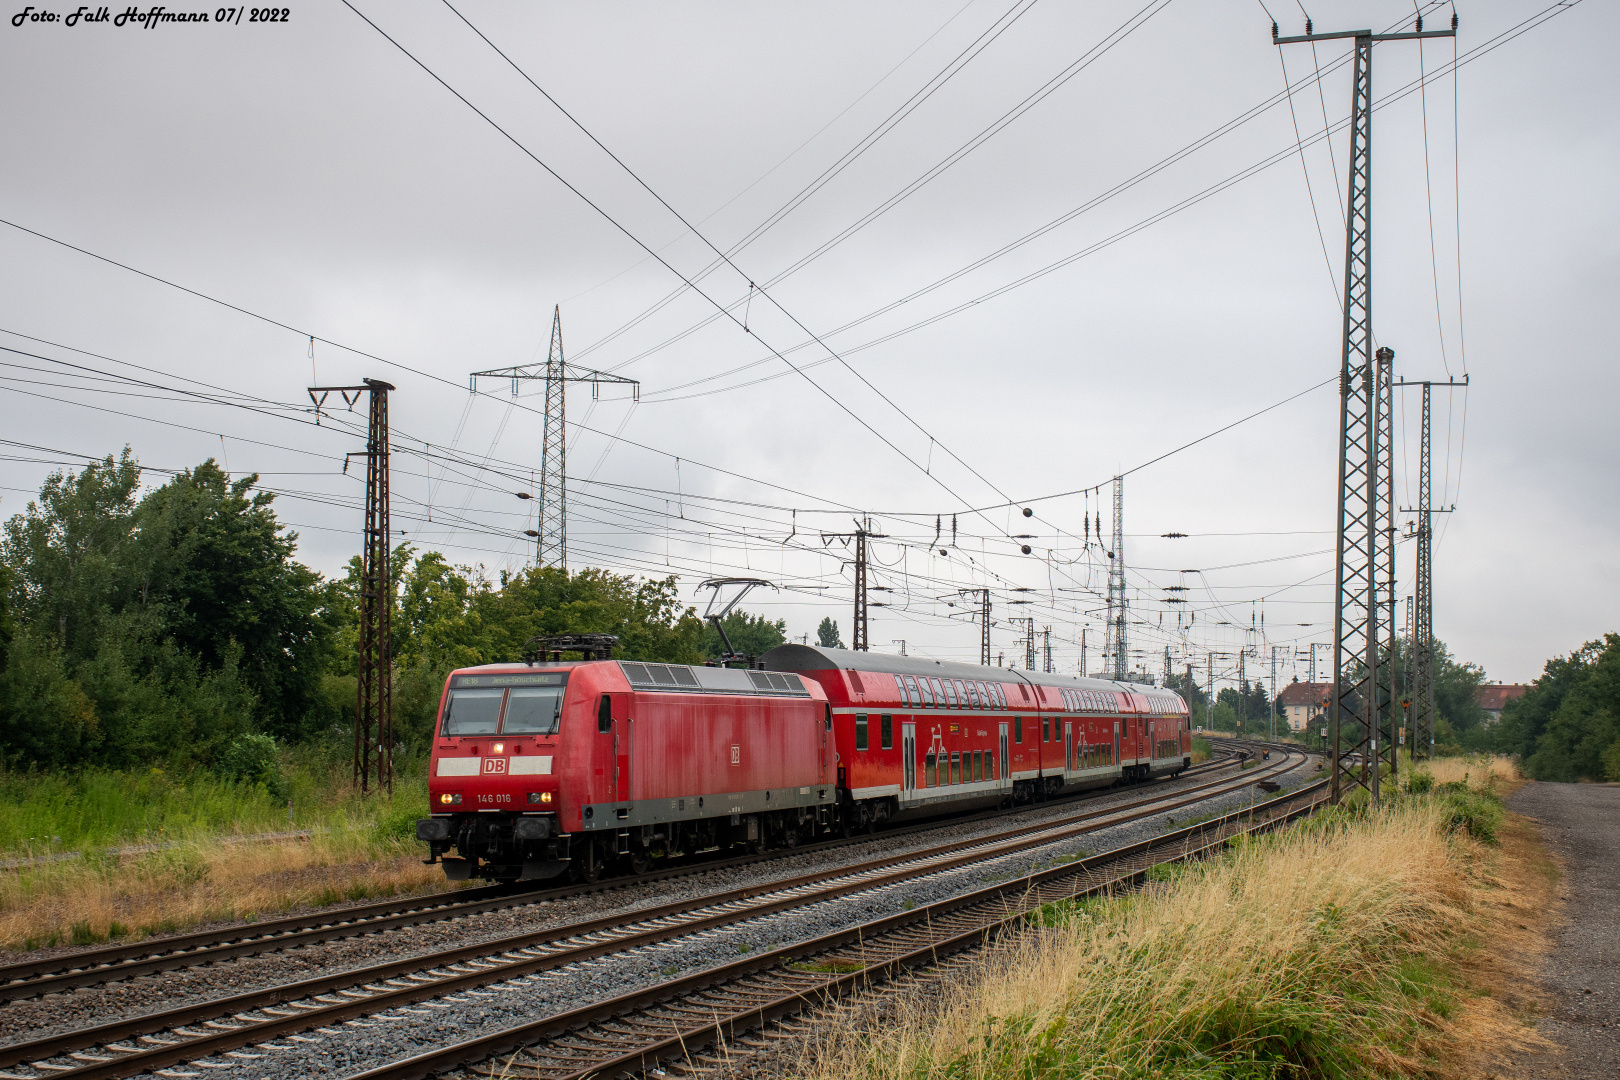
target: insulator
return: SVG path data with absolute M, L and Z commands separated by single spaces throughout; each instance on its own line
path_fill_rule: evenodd
M 1279 35 L 1279 28 L 1277 23 L 1273 20 L 1271 30 L 1272 36 L 1275 40 Z
M 1417 15 L 1415 26 L 1415 31 L 1419 33 L 1423 32 L 1423 20 L 1421 15 Z
M 1031 554 L 1031 546 L 1027 545 L 1021 545 L 1021 550 L 1023 554 L 1027 555 Z
M 1305 24 L 1305 31 L 1306 35 L 1310 35 L 1312 32 L 1312 21 L 1308 17 Z
M 1454 12 L 1451 21 L 1451 29 L 1454 31 L 1458 29 L 1459 23 L 1459 19 L 1458 14 Z
M 1023 516 L 1028 517 L 1032 517 L 1034 511 L 1030 508 L 1026 507 L 1022 511 Z

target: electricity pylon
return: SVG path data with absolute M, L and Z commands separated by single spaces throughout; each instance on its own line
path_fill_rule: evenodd
M 1385 569 L 1384 589 L 1390 589 L 1393 530 L 1388 501 L 1393 485 L 1380 480 L 1392 459 L 1379 445 L 1388 441 L 1386 431 L 1392 349 L 1374 350 L 1371 279 L 1371 187 L 1372 53 L 1375 42 L 1456 36 L 1456 16 L 1450 30 L 1423 32 L 1421 17 L 1412 33 L 1375 34 L 1370 30 L 1315 34 L 1308 21 L 1304 36 L 1282 38 L 1274 22 L 1271 33 L 1275 44 L 1354 38 L 1343 318 L 1333 681 L 1329 704 L 1332 751 L 1330 790 L 1333 803 L 1341 800 L 1346 782 L 1366 788 L 1374 805 L 1379 801 L 1380 764 L 1394 767 L 1395 741 L 1389 737 L 1388 665 L 1380 660 L 1381 631 L 1393 627 L 1393 608 L 1380 598 L 1380 568 Z M 1346 728 L 1354 740 L 1345 754 Z
M 545 382 L 539 500 L 536 539 L 535 563 L 537 567 L 554 566 L 566 570 L 566 459 L 567 443 L 565 386 L 570 382 L 591 384 L 593 398 L 597 397 L 602 384 L 631 386 L 633 400 L 639 400 L 639 381 L 625 377 L 567 364 L 564 354 L 559 307 L 554 308 L 554 319 L 548 359 L 543 365 L 525 365 L 475 372 L 470 375 L 470 387 L 476 392 L 479 379 L 497 379 L 510 381 L 512 397 L 518 397 L 520 382 L 534 380 Z

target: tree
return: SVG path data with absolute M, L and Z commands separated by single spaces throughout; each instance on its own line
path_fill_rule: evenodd
M 841 649 L 845 647 L 840 639 L 837 623 L 830 617 L 825 617 L 818 626 L 817 631 L 818 646 L 825 648 L 836 648 Z
M 292 558 L 296 539 L 276 522 L 266 493 L 251 493 L 256 476 L 233 482 L 210 460 L 137 499 L 141 471 L 127 448 L 117 462 L 110 456 L 76 474 L 56 472 L 43 484 L 39 498 L 6 523 L 3 552 L 14 573 L 17 629 L 9 655 L 20 662 L 0 690 L 0 754 L 15 762 L 128 764 L 163 759 L 209 758 L 234 736 L 255 725 L 282 731 L 295 730 L 318 698 L 323 646 L 320 578 Z
M 721 620 L 725 634 L 737 652 L 749 656 L 759 656 L 785 641 L 785 620 L 770 621 L 762 615 L 752 615 L 737 609 Z M 705 658 L 718 658 L 724 651 L 724 646 L 712 623 L 706 622 L 702 650 Z
M 1548 660 L 1543 674 L 1521 698 L 1508 702 L 1501 721 L 1490 732 L 1496 749 L 1517 755 L 1533 779 L 1553 781 L 1620 779 L 1620 718 L 1620 634 L 1610 634 L 1600 641 L 1589 642 L 1568 656 Z

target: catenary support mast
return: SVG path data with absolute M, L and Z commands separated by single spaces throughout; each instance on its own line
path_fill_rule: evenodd
M 1389 726 L 1388 669 L 1380 660 L 1381 631 L 1393 620 L 1392 609 L 1380 601 L 1380 572 L 1386 543 L 1392 548 L 1392 532 L 1380 533 L 1390 516 L 1379 505 L 1390 489 L 1379 481 L 1386 459 L 1380 449 L 1388 391 L 1378 386 L 1394 354 L 1381 348 L 1375 357 L 1372 318 L 1371 138 L 1373 48 L 1376 42 L 1456 35 L 1455 15 L 1450 30 L 1424 32 L 1420 18 L 1411 33 L 1375 34 L 1370 30 L 1316 34 L 1308 21 L 1304 36 L 1281 38 L 1273 24 L 1273 41 L 1279 44 L 1353 38 L 1352 90 L 1340 397 L 1340 442 L 1336 549 L 1333 683 L 1329 703 L 1332 765 L 1330 775 L 1331 799 L 1337 803 L 1349 785 L 1365 787 L 1376 804 L 1381 762 L 1394 766 L 1393 740 L 1381 736 Z
M 367 379 L 359 386 L 308 388 L 318 416 L 332 392 L 338 393 L 351 409 L 362 393 L 370 396 L 366 451 L 348 454 L 366 459 L 366 490 L 358 606 L 357 708 L 353 736 L 353 783 L 368 795 L 373 785 L 392 793 L 391 629 L 391 617 L 394 599 L 391 553 L 388 393 L 396 387 L 378 380 Z

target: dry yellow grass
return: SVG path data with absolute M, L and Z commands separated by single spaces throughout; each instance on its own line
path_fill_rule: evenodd
M 0 872 L 0 943 L 14 949 L 61 943 L 87 944 L 118 936 L 171 932 L 209 921 L 251 918 L 350 899 L 426 891 L 447 887 L 439 866 L 422 866 L 420 844 L 377 839 L 373 831 L 355 829 L 318 834 L 309 839 L 223 845 L 207 839 L 185 841 L 149 854 L 119 856 L 92 852 L 81 858 Z
M 1444 1021 L 1458 1009 L 1459 942 L 1478 926 L 1483 854 L 1472 842 L 1447 834 L 1439 801 L 1414 800 L 1395 810 L 1357 820 L 1342 819 L 1240 847 L 1228 858 L 1183 870 L 1175 887 L 1132 899 L 1081 904 L 1053 923 L 993 949 L 973 981 L 950 987 L 931 1007 L 904 1006 L 880 1025 L 830 1024 L 803 1061 L 803 1073 L 819 1080 L 905 1080 L 1021 1077 L 1156 1078 L 1297 1076 L 1404 1077 L 1444 1075 L 1459 1052 L 1459 1040 Z M 1524 1026 L 1488 998 L 1469 1006 L 1468 1031 L 1522 1032 Z
M 1440 757 L 1418 764 L 1415 771 L 1428 772 L 1437 783 L 1464 782 L 1479 790 L 1494 790 L 1500 785 L 1521 779 L 1516 765 L 1511 758 L 1499 755 L 1478 754 L 1452 757 Z

